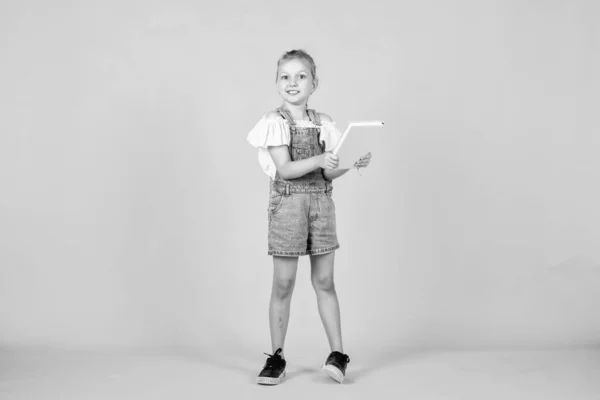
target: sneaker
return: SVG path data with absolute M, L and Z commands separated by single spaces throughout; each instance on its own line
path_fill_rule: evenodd
M 266 361 L 265 365 L 257 378 L 257 383 L 265 385 L 276 385 L 280 383 L 285 377 L 286 373 L 285 369 L 286 365 L 286 361 L 281 357 L 282 348 L 278 348 L 273 355 L 263 353 L 269 357 Z
M 328 376 L 340 383 L 342 383 L 344 379 L 347 365 L 350 361 L 348 355 L 341 353 L 337 351 L 333 351 L 328 357 L 324 365 L 322 366 L 322 370 L 326 372 Z

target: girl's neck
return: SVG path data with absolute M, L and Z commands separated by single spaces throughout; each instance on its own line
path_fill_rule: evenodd
M 294 120 L 308 120 L 309 118 L 307 112 L 307 104 L 295 105 L 287 103 L 284 102 L 283 107 L 287 109 L 289 111 L 291 115 Z

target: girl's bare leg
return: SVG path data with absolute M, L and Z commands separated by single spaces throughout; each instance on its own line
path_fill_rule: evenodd
M 318 308 L 322 322 L 324 326 L 331 350 L 343 353 L 343 349 L 341 331 L 340 310 L 337 295 L 334 284 L 334 260 L 335 252 L 331 252 L 323 255 L 314 255 L 310 256 L 311 262 L 311 280 L 317 296 Z
M 283 349 L 290 315 L 290 307 L 292 295 L 295 284 L 298 261 L 298 257 L 273 256 L 273 263 L 274 267 L 273 282 L 269 311 L 269 318 L 272 348 L 273 353 L 279 348 Z M 284 351 L 281 354 L 284 359 Z

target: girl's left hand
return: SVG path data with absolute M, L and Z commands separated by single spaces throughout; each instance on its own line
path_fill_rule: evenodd
M 356 167 L 358 169 L 362 168 L 366 168 L 370 163 L 371 159 L 371 153 L 369 152 L 364 156 L 360 158 L 356 163 L 355 161 L 354 167 Z

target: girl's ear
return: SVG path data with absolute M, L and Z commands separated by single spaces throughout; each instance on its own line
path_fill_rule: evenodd
M 313 81 L 313 90 L 312 90 L 313 92 L 317 89 L 319 81 L 317 81 L 319 80 L 315 78 Z

